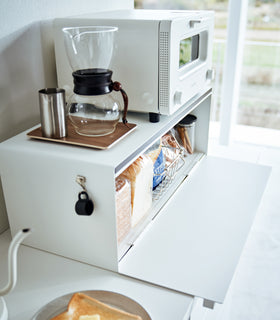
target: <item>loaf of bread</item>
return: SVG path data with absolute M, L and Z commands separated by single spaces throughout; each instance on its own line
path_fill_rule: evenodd
M 116 209 L 117 231 L 117 235 L 118 243 L 120 243 L 125 237 L 129 232 L 131 228 L 131 190 L 130 183 L 128 180 L 121 177 L 117 177 L 115 181 L 116 197 L 115 195 L 116 203 Z
M 153 172 L 153 163 L 149 156 L 142 155 L 131 164 L 119 177 L 126 179 L 130 181 L 131 189 L 131 206 L 132 210 L 131 223 L 133 227 L 148 213 L 152 205 L 152 194 Z
M 52 320 L 142 320 L 141 317 L 112 307 L 82 293 L 75 293 L 69 302 L 67 311 L 66 311 L 51 319 Z

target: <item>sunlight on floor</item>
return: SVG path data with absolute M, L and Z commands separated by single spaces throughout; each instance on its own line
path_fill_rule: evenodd
M 271 147 L 275 147 L 280 148 L 280 130 L 276 130 L 272 129 L 257 127 L 241 125 L 236 124 L 232 128 L 232 144 L 237 142 L 242 143 L 246 143 L 261 146 Z M 212 141 L 217 140 L 218 142 L 220 131 L 220 126 L 219 122 L 215 122 L 211 121 L 210 124 L 210 132 L 209 136 Z

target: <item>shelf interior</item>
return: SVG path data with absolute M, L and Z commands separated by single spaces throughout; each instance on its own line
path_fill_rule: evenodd
M 123 256 L 133 245 L 133 244 L 143 232 L 150 222 L 156 218 L 160 211 L 164 206 L 183 181 L 187 179 L 191 172 L 205 155 L 204 153 L 195 151 L 193 154 L 189 154 L 183 158 L 183 162 L 178 164 L 178 170 L 171 179 L 169 179 L 166 183 L 164 181 L 161 183 L 165 183 L 164 187 L 162 188 L 161 184 L 153 191 L 153 198 L 152 207 L 148 214 L 133 228 L 131 229 L 129 233 L 119 245 L 118 250 L 119 261 Z M 156 189 L 161 189 L 160 192 Z

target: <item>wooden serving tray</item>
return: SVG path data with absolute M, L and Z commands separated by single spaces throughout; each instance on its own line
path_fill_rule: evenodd
M 121 122 L 118 123 L 114 132 L 111 134 L 105 136 L 95 137 L 90 137 L 79 135 L 75 130 L 72 124 L 68 122 L 67 127 L 68 132 L 67 137 L 61 138 L 53 138 L 43 137 L 41 127 L 39 127 L 27 133 L 27 136 L 31 138 L 36 139 L 54 142 L 79 146 L 100 149 L 107 149 L 111 147 L 115 144 L 122 139 L 136 128 L 136 124 L 129 123 L 125 125 Z

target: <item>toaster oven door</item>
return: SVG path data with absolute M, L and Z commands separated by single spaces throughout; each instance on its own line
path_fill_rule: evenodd
M 127 275 L 194 296 L 201 297 L 208 301 L 222 303 L 227 292 L 259 204 L 270 172 L 270 168 L 254 164 L 206 156 L 194 171 L 180 186 L 175 193 L 133 246 L 120 262 L 120 272 Z
M 164 86 L 169 88 L 169 115 L 174 112 L 193 97 L 203 90 L 206 85 L 209 85 L 211 79 L 207 76 L 212 67 L 212 53 L 213 31 L 213 17 L 210 15 L 204 18 L 189 20 L 185 19 L 174 21 L 172 26 L 170 50 L 170 82 Z M 163 96 L 160 104 L 160 110 L 163 114 L 165 107 L 163 102 L 168 98 Z M 164 79 L 158 83 L 160 88 L 164 83 Z M 160 68 L 164 68 L 164 64 L 160 64 Z M 164 90 L 160 90 L 161 94 L 164 94 Z

